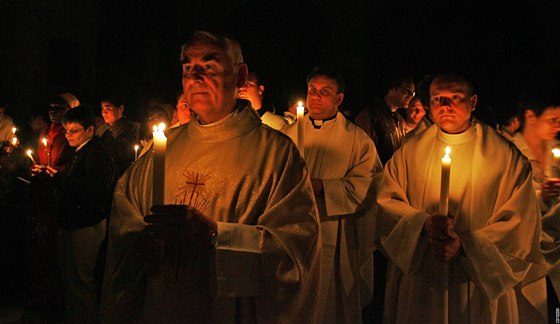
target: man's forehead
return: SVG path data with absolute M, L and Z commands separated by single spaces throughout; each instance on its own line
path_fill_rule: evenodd
M 214 59 L 222 61 L 226 59 L 225 50 L 222 46 L 220 46 L 215 42 L 207 40 L 198 40 L 188 45 L 183 49 L 183 53 L 182 58 L 183 62 L 187 62 L 191 60 L 196 58 L 203 59 Z
M 323 87 L 337 87 L 337 81 L 334 79 L 327 76 L 321 75 L 317 75 L 310 79 L 308 83 L 308 86 L 313 86 L 315 87 L 323 85 Z
M 468 91 L 467 86 L 465 83 L 456 81 L 444 81 L 434 80 L 430 86 L 430 92 L 432 93 L 436 92 L 445 91 L 456 93 L 467 93 Z

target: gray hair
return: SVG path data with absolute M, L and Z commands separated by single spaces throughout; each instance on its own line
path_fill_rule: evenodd
M 185 62 L 187 48 L 191 46 L 194 42 L 202 40 L 206 40 L 223 49 L 230 59 L 233 68 L 236 69 L 239 65 L 243 63 L 243 58 L 241 49 L 240 45 L 238 41 L 231 37 L 210 32 L 206 31 L 195 31 L 181 47 L 181 54 L 180 56 L 181 62 Z

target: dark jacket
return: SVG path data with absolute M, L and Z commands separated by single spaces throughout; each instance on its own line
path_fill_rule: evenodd
M 119 171 L 119 175 L 122 175 L 127 168 L 133 163 L 135 158 L 134 145 L 139 143 L 140 124 L 131 121 L 127 118 L 123 117 L 110 126 L 109 130 L 102 134 L 101 138 L 104 144 L 112 155 L 114 160 L 117 165 Z
M 98 138 L 94 137 L 78 151 L 74 153 L 74 157 L 63 172 L 55 176 L 55 184 L 57 191 L 59 226 L 66 229 L 76 229 L 95 225 L 109 216 L 112 198 L 112 194 L 117 177 L 116 167 L 110 154 Z

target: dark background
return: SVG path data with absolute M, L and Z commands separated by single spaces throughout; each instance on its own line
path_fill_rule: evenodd
M 442 70 L 454 70 L 468 74 L 473 80 L 479 94 L 479 111 L 487 112 L 487 116 L 499 118 L 514 107 L 516 97 L 528 86 L 556 85 L 560 71 L 559 6 L 558 1 L 536 1 L 524 3 L 486 4 L 462 1 L 322 1 L 302 0 L 268 1 L 264 0 L 152 1 L 114 0 L 8 1 L 0 0 L 0 97 L 9 103 L 9 113 L 21 123 L 25 122 L 24 116 L 35 109 L 43 109 L 46 98 L 54 92 L 69 91 L 97 109 L 101 94 L 116 91 L 124 93 L 128 100 L 128 114 L 137 119 L 141 119 L 149 97 L 157 96 L 173 102 L 180 87 L 179 47 L 182 36 L 195 29 L 218 28 L 228 30 L 240 40 L 248 67 L 259 74 L 266 87 L 265 94 L 275 102 L 278 111 L 286 109 L 291 94 L 306 91 L 305 77 L 315 65 L 326 65 L 337 67 L 347 80 L 345 107 L 354 113 L 365 106 L 378 93 L 381 81 L 386 73 L 397 70 L 409 72 L 417 81 L 424 75 Z

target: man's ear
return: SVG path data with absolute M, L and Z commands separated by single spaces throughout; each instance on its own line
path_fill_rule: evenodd
M 344 93 L 340 93 L 338 94 L 337 95 L 337 104 L 339 107 L 342 103 L 344 98 Z
M 532 121 L 537 117 L 534 111 L 530 109 L 525 109 L 524 113 L 524 117 L 525 121 Z
M 477 95 L 473 95 L 473 97 L 471 99 L 471 111 L 474 111 L 476 109 L 477 99 Z
M 247 80 L 248 73 L 248 69 L 247 64 L 243 63 L 242 63 L 238 66 L 237 73 L 237 88 L 240 88 L 246 84 Z
M 266 88 L 262 85 L 261 84 L 258 88 L 258 94 L 261 95 L 262 95 L 265 89 Z

